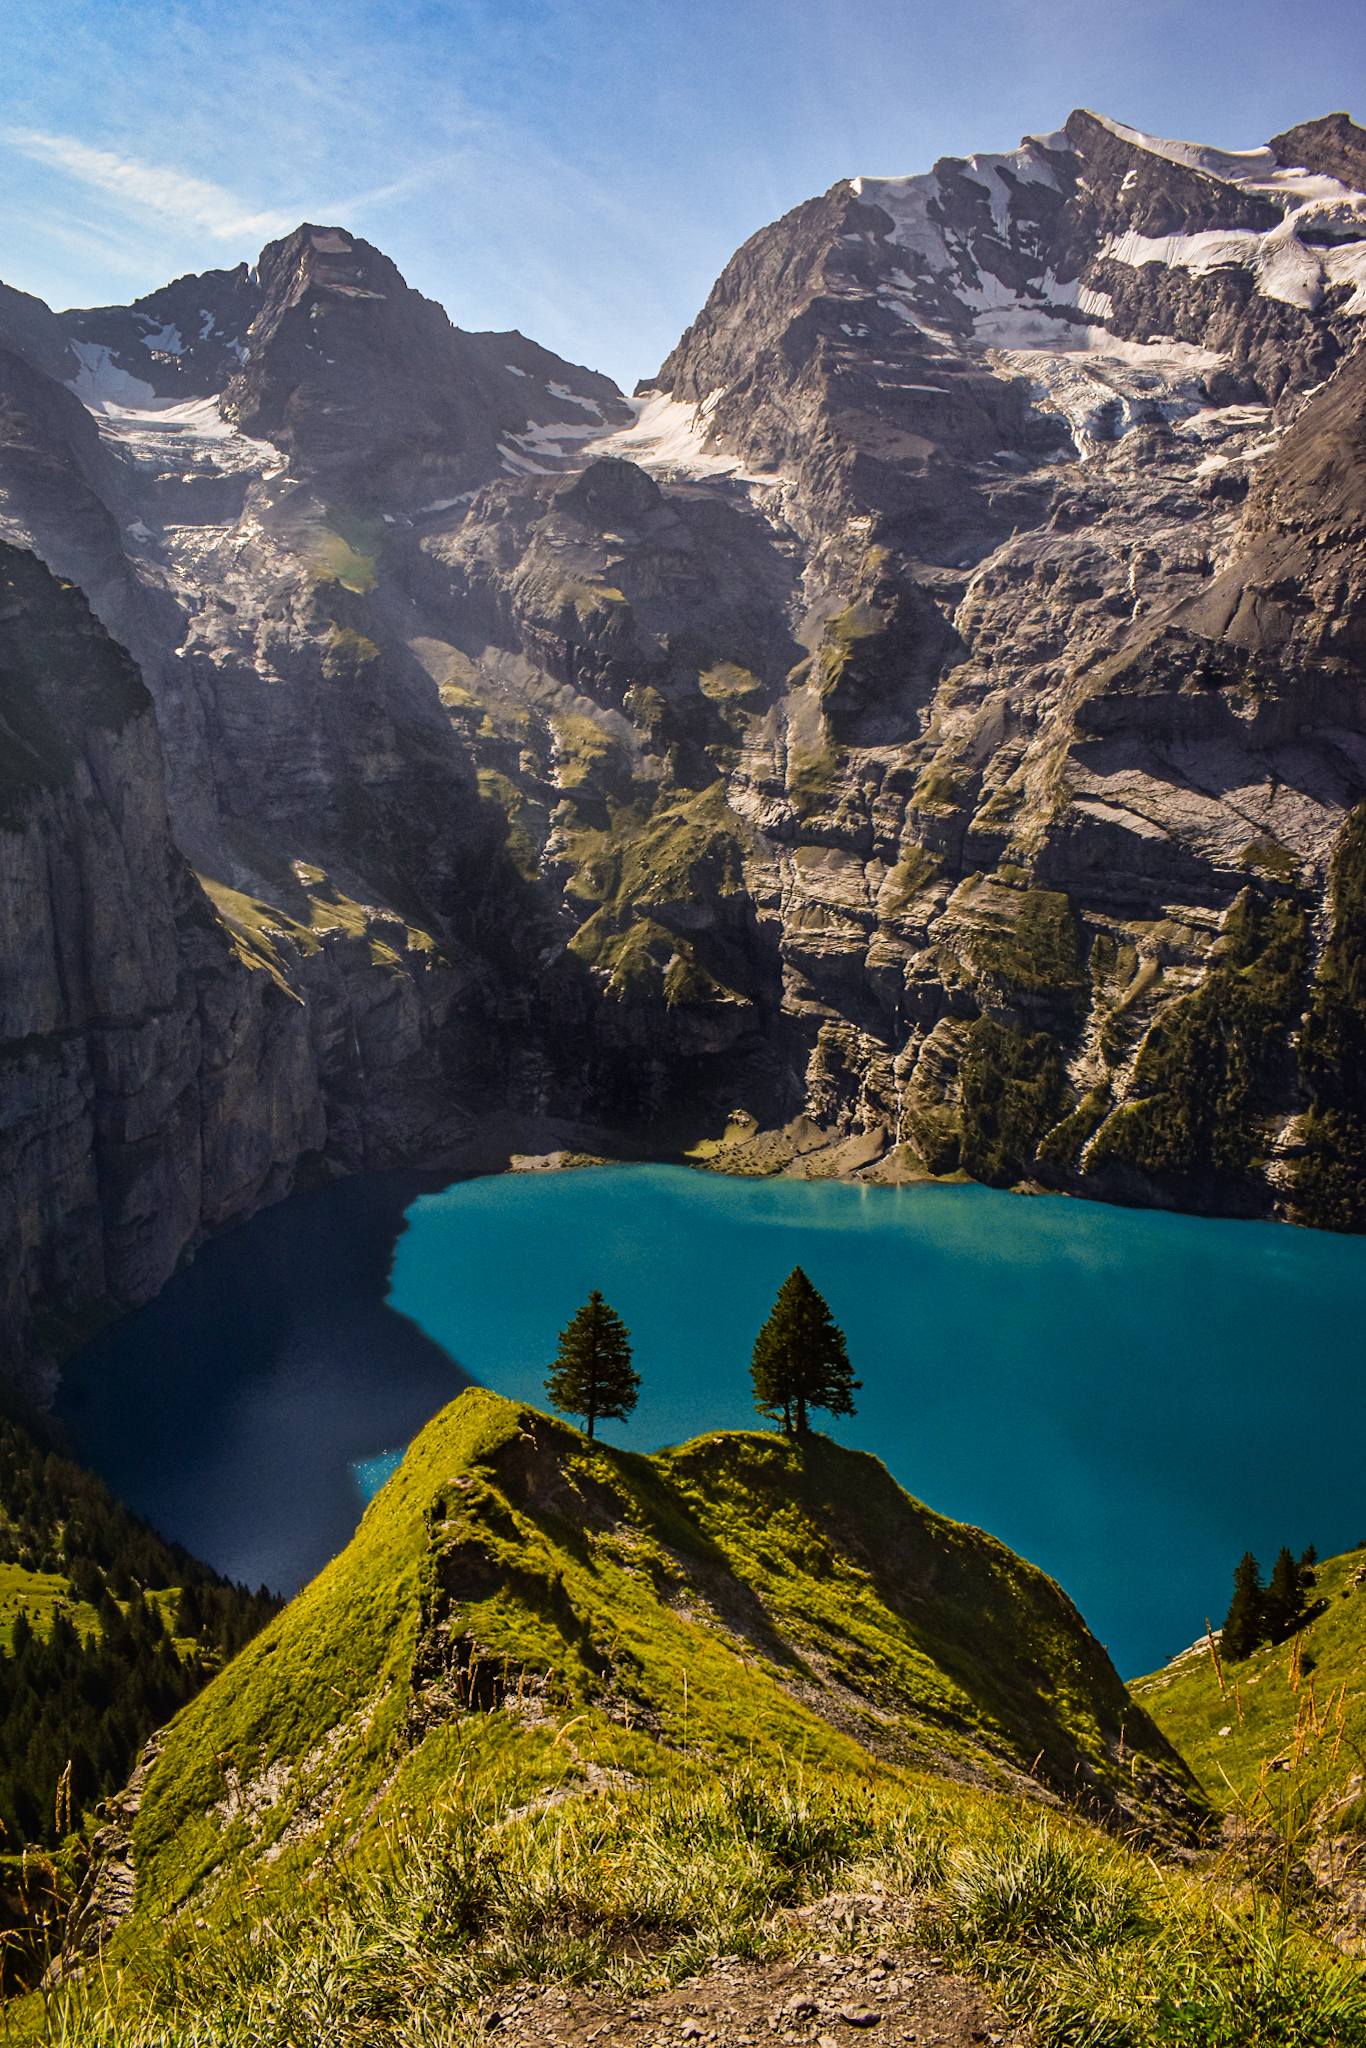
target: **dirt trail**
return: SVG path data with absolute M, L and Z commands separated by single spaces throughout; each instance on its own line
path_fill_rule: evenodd
M 512 1988 L 483 2008 L 485 2029 L 512 2048 L 765 2048 L 888 2048 L 892 2043 L 918 2048 L 1027 2048 L 1031 2037 L 995 2012 L 978 1987 L 946 1970 L 939 1957 L 868 1938 L 856 1947 L 824 1951 L 807 1960 L 780 1959 L 763 1965 L 729 1958 L 667 1992 L 628 1999 L 608 1992 L 523 1984 Z

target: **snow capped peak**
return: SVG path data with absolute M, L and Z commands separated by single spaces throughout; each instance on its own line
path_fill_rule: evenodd
M 1022 147 L 1030 146 L 1053 153 L 1076 154 L 1075 147 L 1066 130 L 1062 129 L 1043 134 L 1027 134 L 1022 141 Z
M 1351 196 L 1351 189 L 1332 177 L 1283 164 L 1268 144 L 1246 151 L 1225 151 L 1209 146 L 1154 136 L 1086 109 L 1088 119 L 1132 147 L 1247 191 L 1302 204 L 1312 200 L 1331 200 Z
M 1087 109 L 1088 117 L 1120 140 L 1147 153 L 1236 184 L 1256 186 L 1261 181 L 1272 177 L 1279 168 L 1274 152 L 1266 145 L 1244 152 L 1227 152 L 1206 146 L 1155 136 Z

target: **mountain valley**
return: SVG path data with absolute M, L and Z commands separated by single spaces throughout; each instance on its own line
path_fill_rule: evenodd
M 632 397 L 517 335 L 466 335 L 345 229 L 304 226 L 247 266 L 184 278 L 134 305 L 61 314 L 6 288 L 0 298 L 0 536 L 47 566 L 7 555 L 7 976 L 4 1077 L 6 1366 L 39 1388 L 82 1330 L 153 1293 L 200 1239 L 312 1176 L 408 1162 L 455 1171 L 527 1150 L 696 1156 L 734 1171 L 1028 1181 L 1113 1200 L 1362 1228 L 1362 1013 L 1350 966 L 1362 895 L 1361 313 L 1366 307 L 1366 136 L 1341 114 L 1306 123 L 1243 157 L 1160 140 L 1084 112 L 1010 155 L 944 160 L 927 177 L 847 180 L 751 238 L 656 378 Z M 116 656 L 100 628 L 134 659 L 110 725 L 29 732 L 44 637 L 76 636 L 93 690 Z

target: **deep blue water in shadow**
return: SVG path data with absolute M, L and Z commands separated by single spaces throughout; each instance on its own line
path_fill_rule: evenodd
M 472 1379 L 539 1404 L 559 1329 L 596 1285 L 630 1324 L 644 1392 L 631 1426 L 605 1425 L 608 1439 L 645 1450 L 718 1426 L 754 1426 L 747 1367 L 754 1334 L 791 1266 L 800 1262 L 829 1300 L 864 1386 L 857 1417 L 830 1433 L 881 1456 L 905 1487 L 944 1513 L 982 1525 L 1059 1578 L 1127 1674 L 1152 1667 L 1223 1616 L 1234 1562 L 1250 1545 L 1268 1568 L 1280 1543 L 1337 1551 L 1366 1535 L 1361 1459 L 1366 1240 L 960 1188 L 888 1190 L 732 1179 L 658 1167 L 481 1179 L 425 1196 L 414 1176 L 374 1176 L 294 1198 L 212 1244 L 148 1306 L 116 1326 L 68 1367 L 57 1409 L 75 1452 L 142 1514 L 234 1577 L 292 1591 L 343 1545 L 393 1453 Z
M 356 1179 L 292 1198 L 206 1246 L 151 1304 L 125 1318 L 73 1360 L 64 1373 L 55 1415 L 76 1456 L 97 1471 L 117 1495 L 162 1531 L 234 1578 L 292 1593 L 348 1542 L 369 1492 L 367 1460 L 405 1444 L 436 1411 L 471 1382 L 444 1351 L 384 1301 L 390 1263 L 405 1206 L 430 1179 L 391 1173 Z
M 644 1388 L 631 1426 L 604 1425 L 607 1439 L 646 1450 L 715 1427 L 755 1427 L 747 1371 L 752 1339 L 790 1268 L 800 1262 L 829 1302 L 864 1386 L 855 1420 L 830 1425 L 838 1440 L 877 1453 L 907 1489 L 943 1513 L 983 1526 L 1058 1578 L 1127 1675 L 1152 1668 L 1224 1616 L 1235 1562 L 1250 1545 L 1268 1569 L 1281 1543 L 1331 1554 L 1366 1536 L 1362 1448 L 1366 1241 L 1263 1224 L 1199 1219 L 969 1187 L 889 1189 L 734 1179 L 660 1167 L 614 1169 L 473 1181 L 417 1201 L 396 1253 L 391 1299 L 485 1384 L 544 1406 L 542 1380 L 560 1328 L 596 1285 L 630 1325 Z

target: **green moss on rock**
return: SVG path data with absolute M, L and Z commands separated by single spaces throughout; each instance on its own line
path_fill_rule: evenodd
M 1029 1173 L 1041 1136 L 1055 1123 L 1065 1098 L 1065 1079 L 1055 1040 L 1046 1032 L 1024 1035 L 983 1016 L 971 1026 L 961 1071 L 962 1167 L 974 1179 L 993 1186 L 1009 1186 Z
M 1075 990 L 1082 986 L 1083 974 L 1076 918 L 1066 893 L 1030 889 L 1013 895 L 1009 917 L 997 917 L 974 938 L 974 956 L 980 966 L 994 972 L 1016 988 L 1031 993 Z
M 1297 1047 L 1302 1082 L 1310 1098 L 1310 1110 L 1295 1133 L 1304 1151 L 1294 1170 L 1292 1213 L 1296 1221 L 1338 1231 L 1366 1231 L 1366 807 L 1364 803 L 1351 813 L 1340 833 L 1330 869 L 1329 898 L 1332 922 Z
M 1212 967 L 1200 988 L 1172 1003 L 1150 1030 L 1139 1054 L 1132 1083 L 1139 1099 L 1117 1110 L 1103 1127 L 1088 1156 L 1088 1171 L 1112 1159 L 1157 1176 L 1243 1176 L 1251 1169 L 1267 1141 L 1258 1111 L 1271 1083 L 1277 1051 L 1301 1002 L 1307 936 L 1304 912 L 1286 899 L 1269 902 L 1244 890 L 1227 917 Z

